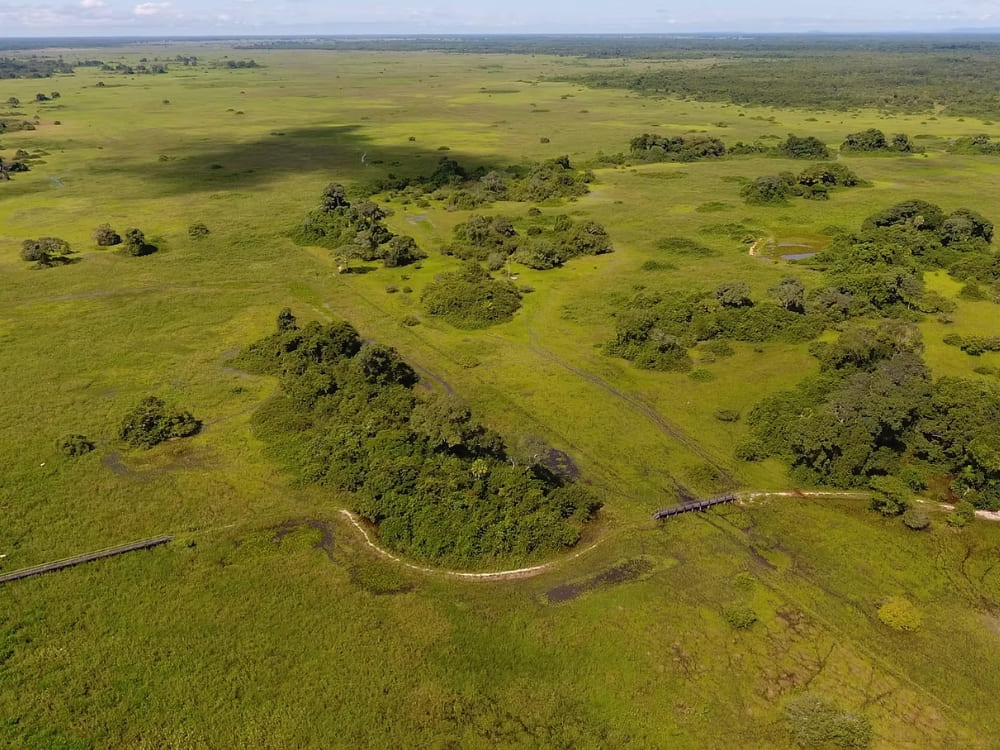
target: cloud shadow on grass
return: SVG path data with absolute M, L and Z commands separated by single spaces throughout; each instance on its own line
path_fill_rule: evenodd
M 152 153 L 143 161 L 107 162 L 93 166 L 94 171 L 109 176 L 119 173 L 139 177 L 166 195 L 252 188 L 266 184 L 288 174 L 322 173 L 332 181 L 370 181 L 393 173 L 397 175 L 429 175 L 434 171 L 440 159 L 446 156 L 457 160 L 469 171 L 481 166 L 491 167 L 501 162 L 478 155 L 468 155 L 449 150 L 428 149 L 410 141 L 393 144 L 377 143 L 357 125 L 321 126 L 275 131 L 256 140 L 234 142 L 214 141 L 195 141 L 183 149 L 176 146 L 162 156 Z

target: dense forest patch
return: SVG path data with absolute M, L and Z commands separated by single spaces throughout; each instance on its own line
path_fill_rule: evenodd
M 500 435 L 477 422 L 467 408 L 453 396 L 418 397 L 413 389 L 419 377 L 392 348 L 363 342 L 355 329 L 345 322 L 299 326 L 289 311 L 282 312 L 276 333 L 249 346 L 233 362 L 253 373 L 279 376 L 282 391 L 254 415 L 254 431 L 278 458 L 303 481 L 350 492 L 352 509 L 378 526 L 379 536 L 387 546 L 421 560 L 473 566 L 495 560 L 524 560 L 575 545 L 582 526 L 601 505 L 580 483 L 566 482 L 537 463 L 535 456 L 518 456 L 507 449 Z

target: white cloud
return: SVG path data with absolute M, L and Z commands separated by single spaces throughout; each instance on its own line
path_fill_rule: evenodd
M 133 12 L 137 16 L 159 16 L 172 14 L 172 7 L 170 2 L 146 2 L 136 5 Z
M 82 0 L 79 4 L 81 8 L 88 9 L 98 9 L 106 7 L 106 3 L 101 0 Z

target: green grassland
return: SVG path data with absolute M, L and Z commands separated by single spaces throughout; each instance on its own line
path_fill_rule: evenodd
M 738 223 L 778 244 L 825 243 L 827 227 L 855 228 L 875 210 L 909 197 L 976 210 L 996 222 L 1000 159 L 944 153 L 946 139 L 990 131 L 981 120 L 858 111 L 814 112 L 665 99 L 553 81 L 610 63 L 534 55 L 253 50 L 261 69 L 174 68 L 167 74 L 129 77 L 84 67 L 73 76 L 0 82 L 0 101 L 16 95 L 39 128 L 0 136 L 0 156 L 42 152 L 29 171 L 0 184 L 0 550 L 4 571 L 165 532 L 179 536 L 170 546 L 0 587 L 0 738 L 8 748 L 563 747 L 792 748 L 780 716 L 787 699 L 807 690 L 871 719 L 876 748 L 997 747 L 1000 725 L 990 702 L 1000 689 L 1000 523 L 950 529 L 931 505 L 932 529 L 919 535 L 853 501 L 771 497 L 655 525 L 649 513 L 677 502 L 679 486 L 703 496 L 726 489 L 725 472 L 741 489 L 786 491 L 791 483 L 778 460 L 740 464 L 732 453 L 748 428 L 712 417 L 721 408 L 747 413 L 762 397 L 791 386 L 817 366 L 806 344 L 734 344 L 734 357 L 695 363 L 712 377 L 642 371 L 602 352 L 620 305 L 641 289 L 680 293 L 742 278 L 760 297 L 792 267 L 773 253 L 750 258 L 748 245 L 710 227 Z M 303 321 L 346 318 L 366 337 L 396 347 L 433 388 L 451 387 L 511 443 L 530 435 L 568 453 L 606 505 L 575 555 L 530 579 L 487 583 L 417 572 L 376 555 L 340 511 L 349 504 L 337 494 L 292 483 L 250 433 L 250 418 L 278 384 L 227 367 L 235 352 L 271 331 L 277 311 L 287 306 Z M 635 134 L 706 132 L 731 141 L 813 134 L 835 148 L 847 133 L 870 127 L 928 137 L 924 156 L 841 158 L 870 185 L 778 207 L 744 206 L 737 179 L 801 169 L 801 162 L 763 157 L 597 169 L 589 196 L 540 206 L 543 213 L 593 219 L 607 226 L 616 250 L 545 272 L 516 267 L 519 284 L 534 287 L 511 322 L 465 332 L 423 314 L 418 298 L 426 283 L 459 263 L 439 252 L 470 212 L 391 201 L 390 229 L 414 236 L 430 257 L 417 266 L 339 275 L 329 250 L 296 246 L 287 235 L 333 180 L 351 189 L 385 173 L 429 174 L 443 153 L 471 167 L 527 163 L 568 154 L 574 165 L 627 149 Z M 973 358 L 940 342 L 945 334 L 997 335 L 996 305 L 958 299 L 959 282 L 929 273 L 927 285 L 959 302 L 952 323 L 921 323 L 933 374 L 975 377 L 974 365 L 1000 366 L 1000 353 Z M 206 424 L 200 435 L 143 452 L 126 451 L 114 438 L 123 414 L 148 393 L 190 410 Z M 251 56 L 222 46 L 146 46 L 63 53 L 135 62 L 142 56 L 196 54 L 205 61 Z M 33 271 L 18 256 L 21 239 L 62 236 L 79 252 L 79 263 Z M 94 245 L 89 233 L 103 223 L 143 229 L 159 252 L 139 258 Z M 893 632 L 876 617 L 879 603 L 896 594 L 908 597 L 924 615 L 918 632 Z M 99 448 L 77 460 L 61 457 L 54 445 L 66 433 L 85 433 Z M 699 257 L 660 248 L 668 237 L 694 238 L 713 252 Z M 732 629 L 724 614 L 735 607 L 752 607 L 759 621 L 747 630 Z M 530 204 L 500 203 L 478 211 L 524 218 Z M 212 229 L 206 239 L 187 236 L 196 221 Z M 59 100 L 35 104 L 34 93 L 54 89 Z M 808 287 L 819 276 L 796 267 Z

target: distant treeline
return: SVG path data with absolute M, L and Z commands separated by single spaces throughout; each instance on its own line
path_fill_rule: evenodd
M 72 66 L 60 59 L 33 56 L 22 58 L 0 57 L 0 79 L 39 78 L 47 78 L 57 73 L 72 74 L 73 70 Z
M 550 34 L 546 35 L 437 35 L 329 36 L 305 38 L 264 39 L 240 42 L 235 49 L 325 49 L 391 51 L 432 51 L 510 54 L 548 54 L 597 58 L 686 59 L 726 56 L 741 57 L 779 56 L 836 52 L 938 54 L 994 54 L 1000 50 L 1000 38 L 990 35 L 901 35 L 871 36 L 790 34 L 786 35 L 765 34 L 732 36 L 715 34 L 659 35 Z
M 1000 77 L 1000 47 L 994 42 L 989 52 L 978 46 L 948 50 L 932 48 L 917 52 L 902 46 L 899 51 L 888 48 L 875 52 L 857 47 L 824 51 L 800 49 L 770 49 L 763 58 L 752 58 L 739 53 L 705 67 L 685 67 L 682 71 L 674 67 L 650 65 L 642 69 L 603 70 L 565 79 L 601 88 L 621 88 L 643 93 L 754 106 L 794 107 L 825 110 L 876 109 L 895 112 L 931 112 L 942 106 L 949 114 L 975 114 L 994 115 L 1000 103 L 997 81 Z

